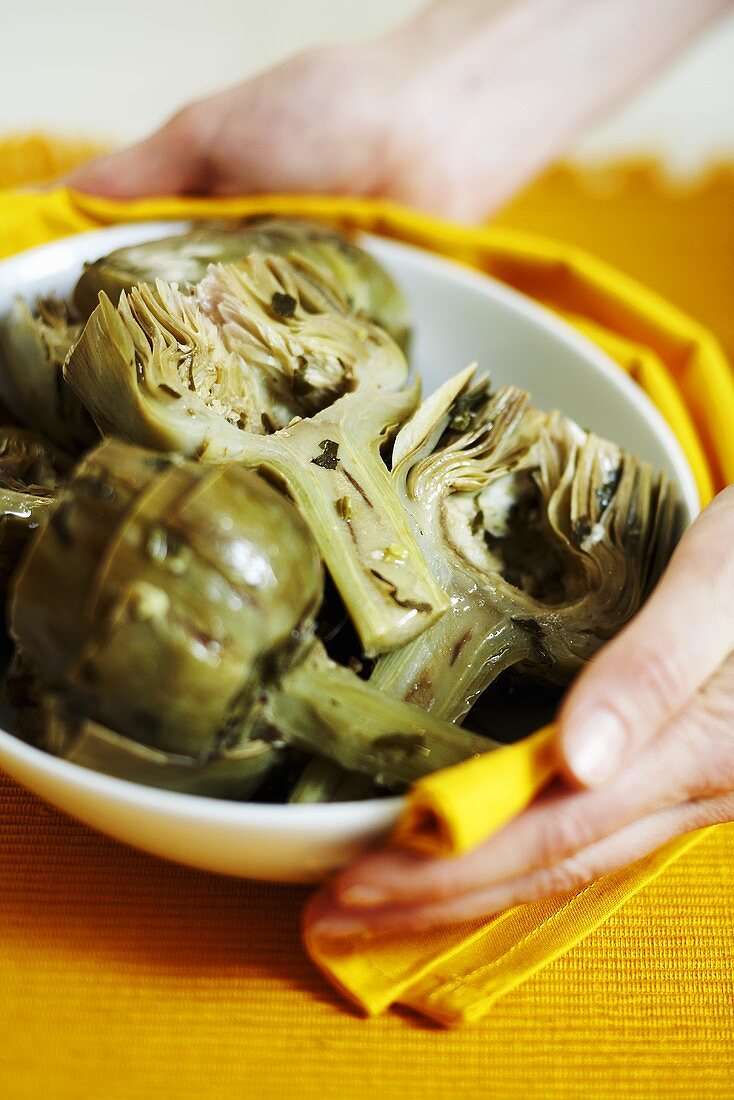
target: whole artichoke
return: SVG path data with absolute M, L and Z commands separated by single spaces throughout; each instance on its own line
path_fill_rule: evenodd
M 149 754 L 126 746 L 127 739 L 160 754 L 158 774 L 165 775 L 165 758 L 193 781 L 218 760 L 216 781 L 222 783 L 228 759 L 234 766 L 264 765 L 260 752 L 250 761 L 244 746 L 253 741 L 278 749 L 288 745 L 331 760 L 348 771 L 367 773 L 387 787 L 401 786 L 420 775 L 494 746 L 490 741 L 425 715 L 415 707 L 387 698 L 347 669 L 332 664 L 314 638 L 314 618 L 322 593 L 321 563 L 314 543 L 293 505 L 258 477 L 234 464 L 211 467 L 167 458 L 108 439 L 80 464 L 45 527 L 39 532 L 15 580 L 11 601 L 11 627 L 21 654 L 39 682 L 34 694 L 42 732 L 35 740 L 105 769 L 113 759 L 117 775 L 127 770 L 152 777 L 157 771 Z

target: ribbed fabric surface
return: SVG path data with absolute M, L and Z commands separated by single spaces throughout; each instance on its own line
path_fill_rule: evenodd
M 90 832 L 5 780 L 0 783 L 0 1096 L 7 1100 L 148 1100 L 155 1095 L 191 1100 L 294 1097 L 333 1100 L 371 1095 L 406 1100 L 449 1097 L 627 1098 L 731 1096 L 734 983 L 734 826 L 715 830 L 573 950 L 500 1000 L 486 1019 L 470 1028 L 441 1030 L 402 1010 L 366 1021 L 348 1010 L 307 961 L 300 942 L 299 921 L 305 890 L 218 878 L 159 861 Z

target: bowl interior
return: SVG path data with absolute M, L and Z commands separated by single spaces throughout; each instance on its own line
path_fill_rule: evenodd
M 692 474 L 678 443 L 662 417 L 640 389 L 594 345 L 535 303 L 492 279 L 424 251 L 382 238 L 366 237 L 364 243 L 400 282 L 412 306 L 415 325 L 413 360 L 427 393 L 473 360 L 491 374 L 495 384 L 513 384 L 531 391 L 534 403 L 544 409 L 560 408 L 584 426 L 612 439 L 669 473 L 678 482 L 690 520 L 700 506 Z M 52 803 L 105 832 L 154 853 L 211 871 L 283 881 L 310 881 L 320 878 L 390 829 L 403 800 L 395 798 L 358 803 L 309 806 L 277 806 L 231 803 L 155 790 L 92 772 L 41 752 L 0 729 L 0 764 L 12 775 Z M 17 293 L 30 299 L 48 293 L 69 294 L 84 263 L 122 245 L 162 236 L 186 227 L 186 222 L 120 226 L 77 236 L 38 248 L 0 264 L 0 321 Z M 10 726 L 10 714 L 0 711 L 0 722 Z

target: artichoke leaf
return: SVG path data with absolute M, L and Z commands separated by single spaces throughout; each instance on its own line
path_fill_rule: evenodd
M 364 800 L 375 796 L 376 790 L 374 782 L 364 774 L 346 771 L 337 764 L 321 757 L 311 757 L 291 791 L 288 799 L 289 803 L 311 804 L 316 803 L 353 801 Z
M 294 664 L 280 679 L 277 689 L 263 695 L 261 716 L 256 715 L 252 726 L 253 736 L 318 755 L 347 771 L 371 777 L 378 786 L 395 791 L 403 790 L 418 778 L 497 748 L 498 742 L 437 718 L 409 703 L 390 698 L 348 669 L 329 660 L 320 645 L 314 645 L 306 659 Z
M 34 432 L 21 428 L 3 426 L 0 430 L 0 586 L 4 589 L 31 535 L 49 516 L 63 479 L 63 473 L 67 466 L 67 458 L 43 440 Z

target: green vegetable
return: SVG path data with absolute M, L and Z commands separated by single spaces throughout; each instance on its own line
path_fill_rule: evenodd
M 203 796 L 244 800 L 257 790 L 278 761 L 279 753 L 273 746 L 261 741 L 247 741 L 224 748 L 212 756 L 199 758 L 160 751 L 123 736 L 96 722 L 69 714 L 54 696 L 46 695 L 38 706 L 22 712 L 20 732 L 25 739 L 47 752 L 101 773 L 149 786 Z
M 257 737 L 326 757 L 347 771 L 369 775 L 378 784 L 389 789 L 402 789 L 422 776 L 498 747 L 495 742 L 426 713 L 417 707 L 388 697 L 344 667 L 330 661 L 316 645 L 307 658 L 282 675 L 278 690 L 266 693 L 262 700 L 262 718 L 254 720 L 253 729 Z
M 358 773 L 348 772 L 333 762 L 314 755 L 307 763 L 291 792 L 288 801 L 292 803 L 312 803 L 363 800 L 375 796 L 376 792 L 375 784 L 366 776 Z
M 322 573 L 316 547 L 293 505 L 255 475 L 234 464 L 211 467 L 162 457 L 109 439 L 80 464 L 46 526 L 39 532 L 16 577 L 11 598 L 11 628 L 21 653 L 39 681 L 39 696 L 58 699 L 65 715 L 96 724 L 57 741 L 61 751 L 82 752 L 104 771 L 115 749 L 118 771 L 132 765 L 128 745 L 100 730 L 98 726 L 168 756 L 212 764 L 240 751 L 248 738 L 280 748 L 289 745 L 338 763 L 344 770 L 371 775 L 384 786 L 398 787 L 429 771 L 493 747 L 493 743 L 382 695 L 351 672 L 332 663 L 315 640 L 314 617 L 321 597 Z
M 417 636 L 444 612 L 448 604 L 422 556 L 380 454 L 381 445 L 414 410 L 418 396 L 416 385 L 408 386 L 408 363 L 391 338 L 381 329 L 352 312 L 341 290 L 306 260 L 253 254 L 240 265 L 216 266 L 192 289 L 161 282 L 122 293 L 116 310 L 104 294 L 67 361 L 64 375 L 103 432 L 162 451 L 175 451 L 211 464 L 232 460 L 263 471 L 287 489 L 305 517 L 369 655 L 394 648 Z
M 63 456 L 52 447 L 44 443 L 36 434 L 25 429 L 3 426 L 0 430 L 0 588 L 4 589 L 32 533 L 49 516 L 62 480 L 65 463 Z
M 81 326 L 72 321 L 67 305 L 58 298 L 50 297 L 37 300 L 35 314 L 24 300 L 17 298 L 3 325 L 0 335 L 0 394 L 20 423 L 39 432 L 42 436 L 74 456 L 97 441 L 98 434 L 89 415 L 63 379 L 62 367 L 67 354 L 81 331 Z
M 378 661 L 370 683 L 382 691 L 411 701 L 444 718 L 459 720 L 498 674 L 513 665 L 546 680 L 564 683 L 636 612 L 663 570 L 682 529 L 678 496 L 668 478 L 618 447 L 584 431 L 558 413 L 546 415 L 530 407 L 528 395 L 509 386 L 492 395 L 486 380 L 475 381 L 472 367 L 451 380 L 428 399 L 395 440 L 393 477 L 434 575 L 451 598 L 451 611 L 419 638 Z
M 116 305 L 121 293 L 140 283 L 154 283 L 157 279 L 192 285 L 202 280 L 211 264 L 237 263 L 255 251 L 288 257 L 294 254 L 311 264 L 325 278 L 338 284 L 356 312 L 362 313 L 389 332 L 402 348 L 407 346 L 411 329 L 408 308 L 400 289 L 382 267 L 347 236 L 325 225 L 292 219 L 262 218 L 236 227 L 204 226 L 175 236 L 124 247 L 86 266 L 74 292 L 74 305 L 83 318 L 88 318 L 97 306 L 99 293 L 103 291 Z
M 161 751 L 196 757 L 209 756 L 227 745 L 240 711 L 247 712 L 265 674 L 271 678 L 310 628 L 321 592 L 320 562 L 305 526 L 289 504 L 259 478 L 237 466 L 202 467 L 152 454 L 108 440 L 83 460 L 16 576 L 11 603 L 11 628 L 25 657 L 38 669 L 48 690 L 61 693 L 75 712 Z

